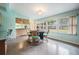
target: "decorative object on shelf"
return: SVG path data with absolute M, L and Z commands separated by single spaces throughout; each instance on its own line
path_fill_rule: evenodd
M 12 29 L 8 29 L 7 36 L 11 35 L 11 34 L 13 30 Z
M 27 25 L 25 25 L 25 29 L 27 29 Z

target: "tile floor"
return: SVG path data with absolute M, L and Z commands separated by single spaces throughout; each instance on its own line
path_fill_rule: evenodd
M 54 40 L 48 39 L 48 43 L 47 41 L 45 41 L 37 46 L 27 46 L 29 45 L 25 42 L 27 41 L 22 41 L 17 43 L 11 44 L 8 45 L 8 50 L 7 55 L 79 55 L 79 47 L 73 46 L 65 43 L 59 42 Z

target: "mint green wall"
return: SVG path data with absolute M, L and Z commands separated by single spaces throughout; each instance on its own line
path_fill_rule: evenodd
M 16 25 L 16 18 L 26 18 L 27 20 L 27 17 L 20 14 L 13 10 L 12 9 L 9 4 L 5 4 L 4 6 L 0 6 L 0 13 L 2 16 L 2 26 L 0 28 L 0 38 L 6 38 L 7 33 L 8 29 L 12 29 L 13 30 L 11 35 L 7 37 L 10 38 L 16 38 L 16 27 L 15 29 Z
M 79 36 L 79 14 L 77 17 L 77 33 Z
M 15 29 L 15 19 L 13 14 L 10 8 L 9 9 L 9 4 L 4 5 L 6 6 L 1 6 L 0 8 L 0 12 L 2 16 L 2 25 L 0 29 L 1 29 L 0 32 L 0 37 L 5 38 L 6 38 L 7 33 L 8 29 L 13 29 L 13 31 L 10 37 L 13 38 L 17 37 L 16 36 Z
M 51 34 L 50 32 L 48 36 L 52 38 L 64 41 L 69 42 L 76 44 L 78 44 L 79 46 L 79 16 L 76 14 L 79 14 L 79 9 L 75 10 L 63 13 L 52 16 L 45 18 L 39 19 L 39 21 L 42 20 L 46 21 L 56 19 L 58 20 L 59 18 L 69 16 L 76 16 L 77 18 L 77 35 L 73 35 L 61 33 L 51 32 Z

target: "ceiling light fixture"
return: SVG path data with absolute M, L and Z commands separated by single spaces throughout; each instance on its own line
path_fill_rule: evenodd
M 39 15 L 42 15 L 43 13 L 43 9 L 42 11 L 41 9 L 37 11 L 38 16 Z

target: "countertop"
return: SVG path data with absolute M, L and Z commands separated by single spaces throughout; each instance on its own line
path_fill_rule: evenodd
M 4 38 L 0 38 L 0 40 L 7 40 Z

